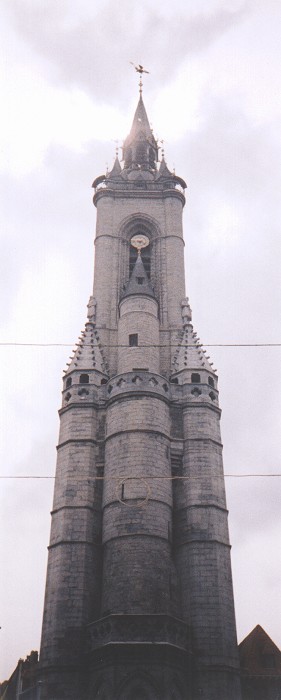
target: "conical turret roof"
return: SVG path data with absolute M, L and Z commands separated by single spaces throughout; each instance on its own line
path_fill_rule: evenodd
M 116 156 L 112 170 L 107 173 L 107 178 L 118 177 L 122 171 L 120 162 L 117 154 Z
M 210 372 L 214 373 L 215 371 L 212 366 L 209 356 L 208 357 L 193 327 L 192 320 L 192 314 L 188 299 L 187 297 L 182 303 L 183 329 L 180 334 L 179 342 L 172 362 L 172 373 L 188 369 L 194 370 L 205 369 Z
M 158 178 L 163 177 L 173 178 L 174 176 L 174 174 L 169 170 L 166 162 L 164 157 L 163 156 L 161 161 L 158 173 Z
M 140 255 L 139 253 L 130 278 L 126 285 L 121 297 L 121 299 L 133 295 L 139 294 L 149 296 L 155 298 L 154 290 L 149 280 Z
M 181 337 L 172 362 L 172 372 L 178 372 L 185 369 L 190 369 L 194 370 L 203 368 L 211 372 L 215 372 L 205 351 L 202 346 L 195 332 L 191 323 L 188 323 L 182 332 Z
M 77 346 L 68 364 L 66 372 L 67 374 L 73 370 L 86 371 L 95 369 L 97 372 L 107 373 L 108 369 L 103 353 L 98 333 L 93 322 L 89 320 L 85 323 L 85 328 L 81 333 Z

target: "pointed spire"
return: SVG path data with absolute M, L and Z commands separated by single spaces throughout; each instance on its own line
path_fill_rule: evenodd
M 146 169 L 151 169 L 155 170 L 158 159 L 158 146 L 149 123 L 141 92 L 129 136 L 124 140 L 123 150 L 124 168 L 136 168 L 140 167 Z
M 139 294 L 149 296 L 155 298 L 154 291 L 148 277 L 142 261 L 140 251 L 139 251 L 137 259 L 130 278 L 126 285 L 124 290 L 121 296 L 121 299 L 133 295 Z
M 145 135 L 147 139 L 153 139 L 153 134 L 149 122 L 143 100 L 141 94 L 139 100 L 139 101 L 136 109 L 129 137 L 128 138 L 132 141 L 139 137 L 141 135 Z
M 164 156 L 163 156 L 161 161 L 158 173 L 158 178 L 156 179 L 160 179 L 161 178 L 159 177 L 172 178 L 174 177 L 173 173 L 169 170 L 165 160 Z

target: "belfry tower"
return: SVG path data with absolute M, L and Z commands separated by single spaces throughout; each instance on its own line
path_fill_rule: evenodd
M 41 700 L 241 700 L 220 430 L 217 376 L 194 331 L 190 306 L 185 290 L 182 220 L 185 182 L 169 170 L 163 157 L 158 165 L 158 146 L 150 127 L 141 92 L 129 137 L 124 141 L 122 166 L 117 156 L 112 170 L 94 181 L 94 203 L 97 209 L 94 287 L 89 301 L 87 322 L 64 376 L 60 428 L 40 660 Z

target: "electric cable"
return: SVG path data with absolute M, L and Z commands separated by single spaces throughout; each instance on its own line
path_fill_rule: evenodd
M 256 347 L 281 347 L 281 343 L 203 343 L 196 343 L 196 347 L 232 347 L 236 348 L 247 347 L 251 348 Z M 10 346 L 17 347 L 79 347 L 79 343 L 44 343 L 4 342 L 0 342 L 0 347 Z M 180 339 L 178 343 L 156 344 L 137 345 L 138 348 L 152 348 L 179 347 Z M 129 348 L 129 345 L 117 344 L 102 344 L 102 348 Z M 190 347 L 194 348 L 194 344 L 189 344 L 183 343 L 183 347 Z M 92 347 L 92 344 L 88 343 L 83 343 L 83 347 Z

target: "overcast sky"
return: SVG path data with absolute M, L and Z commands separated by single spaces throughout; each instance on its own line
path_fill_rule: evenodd
M 279 0 L 169 0 L 78 0 L 2 0 L 0 28 L 1 70 L 0 152 L 1 204 L 1 294 L 0 339 L 2 343 L 70 343 L 70 347 L 1 346 L 1 469 L 3 475 L 54 475 L 62 371 L 85 322 L 87 301 L 92 287 L 95 210 L 92 204 L 91 181 L 113 163 L 116 138 L 121 142 L 129 130 L 138 97 L 137 77 L 129 62 L 141 63 L 151 72 L 145 79 L 144 100 L 155 135 L 164 140 L 167 165 L 188 182 L 187 201 L 184 214 L 187 284 L 195 328 L 203 343 L 281 343 L 281 298 L 280 289 L 281 177 L 281 4 Z M 281 347 L 216 348 L 208 351 L 218 368 L 225 472 L 239 478 L 226 477 L 238 635 L 239 642 L 258 622 L 281 647 L 280 556 L 281 518 L 280 509 L 281 477 L 244 477 L 245 474 L 281 474 L 280 449 Z M 53 480 L 1 480 L 1 660 L 0 680 L 9 676 L 20 657 L 39 647 L 53 486 Z

